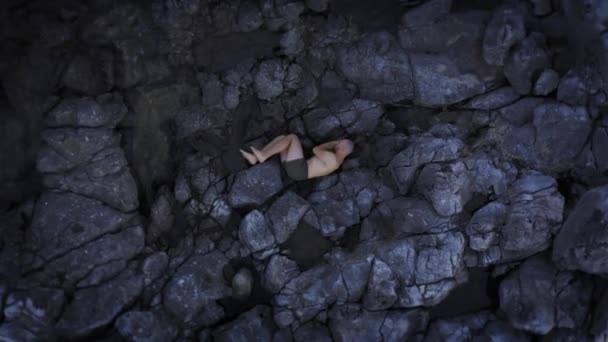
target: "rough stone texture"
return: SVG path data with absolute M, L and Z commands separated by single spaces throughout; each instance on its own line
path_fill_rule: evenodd
M 526 34 L 525 27 L 525 15 L 520 8 L 513 6 L 503 6 L 495 10 L 486 28 L 483 41 L 483 57 L 488 64 L 501 66 L 505 64 L 509 51 L 515 44 L 524 39 Z
M 47 192 L 42 195 L 36 203 L 35 214 L 27 235 L 28 246 L 42 259 L 47 260 L 57 257 L 98 238 L 107 233 L 116 231 L 129 220 L 132 215 L 124 214 L 104 205 L 98 201 L 70 193 L 55 193 Z
M 425 342 L 438 341 L 445 341 L 454 342 L 467 340 L 511 341 L 524 342 L 531 341 L 531 336 L 525 332 L 513 328 L 507 323 L 497 319 L 494 315 L 487 311 L 482 311 L 475 313 L 448 319 L 439 319 L 432 322 L 429 326 L 424 340 Z
M 534 113 L 535 109 L 546 102 L 548 101 L 544 98 L 538 97 L 524 97 L 519 100 L 505 107 L 499 109 L 498 112 L 502 118 L 503 118 L 511 124 L 519 127 L 532 122 L 534 118 Z
M 545 69 L 540 75 L 536 81 L 534 85 L 533 91 L 534 95 L 545 96 L 557 89 L 559 82 L 559 74 L 555 70 L 551 69 Z
M 167 341 L 257 340 L 270 341 L 589 341 L 606 339 L 606 199 L 608 127 L 607 102 L 608 13 L 603 1 L 508 0 L 503 2 L 434 0 L 415 1 L 273 0 L 88 1 L 84 3 L 9 0 L 0 7 L 0 81 L 0 317 L 0 341 L 100 340 Z M 354 152 L 329 176 L 298 182 L 286 179 L 277 155 L 261 165 L 250 166 L 237 150 L 261 146 L 280 134 L 298 134 L 307 158 L 313 145 L 347 137 L 355 142 Z M 487 281 L 488 302 L 478 307 L 483 290 Z
M 224 309 L 215 301 L 228 295 L 229 290 L 226 286 L 222 271 L 228 261 L 222 253 L 216 250 L 206 254 L 193 256 L 177 269 L 176 273 L 167 284 L 163 293 L 163 305 L 168 312 L 176 317 L 180 317 L 180 321 L 185 325 L 192 327 L 209 326 L 219 321 L 224 315 Z
M 588 65 L 576 67 L 568 71 L 559 82 L 557 93 L 557 99 L 562 102 L 572 105 L 601 105 L 606 103 L 607 99 L 607 95 L 604 89 L 604 83 L 601 74 Z
M 310 204 L 304 199 L 293 192 L 289 191 L 283 195 L 275 200 L 275 201 L 270 207 L 266 214 L 269 223 L 277 243 L 284 243 L 297 228 L 300 221 L 310 209 Z
M 347 134 L 352 135 L 367 133 L 372 133 L 378 124 L 378 122 L 383 113 L 382 104 L 378 102 L 355 98 L 352 102 L 345 105 L 337 111 L 335 115 Z
M 424 235 L 393 241 L 381 241 L 362 244 L 352 256 L 335 256 L 341 263 L 318 266 L 304 272 L 286 284 L 285 288 L 276 296 L 277 305 L 291 311 L 296 318 L 306 321 L 335 302 L 356 302 L 364 293 L 366 284 L 369 280 L 369 272 L 374 257 L 380 259 L 391 269 L 396 279 L 396 291 L 398 298 L 393 307 L 412 307 L 435 304 L 445 297 L 456 284 L 456 279 L 463 270 L 462 259 L 464 252 L 464 239 L 460 233 L 446 233 L 424 236 Z M 356 271 L 356 277 L 350 281 L 346 281 L 351 277 L 348 272 Z M 377 286 L 373 286 L 371 291 L 377 291 Z M 439 250 L 435 248 L 439 245 L 443 247 Z M 368 270 L 363 272 L 363 266 Z M 377 296 L 375 292 L 370 296 Z
M 509 82 L 515 91 L 523 95 L 530 93 L 534 82 L 533 77 L 538 73 L 550 66 L 550 58 L 546 51 L 545 38 L 541 33 L 534 32 L 517 44 L 510 53 L 505 62 L 504 73 Z
M 500 245 L 504 260 L 515 258 L 522 258 L 532 255 L 549 247 L 552 236 L 556 231 L 562 221 L 564 206 L 564 197 L 559 193 L 555 180 L 550 177 L 537 174 L 531 174 L 517 180 L 509 191 L 509 198 L 511 205 L 508 211 L 506 222 L 501 231 Z
M 459 138 L 446 138 L 424 135 L 419 137 L 414 138 L 407 148 L 395 155 L 393 159 L 389 162 L 388 168 L 392 175 L 394 181 L 401 194 L 406 194 L 409 190 L 414 180 L 415 175 L 419 168 L 425 164 L 432 162 L 439 162 L 452 160 L 457 158 L 460 151 L 465 145 Z
M 103 93 L 108 91 L 112 88 L 114 79 L 113 71 L 113 52 L 106 49 L 100 49 L 97 51 L 90 51 L 98 54 L 94 56 L 89 56 L 82 54 L 74 56 L 70 62 L 62 78 L 62 84 L 68 88 L 89 95 L 94 95 Z
M 119 273 L 127 266 L 124 262 L 113 264 L 113 261 L 128 260 L 134 257 L 142 251 L 144 246 L 144 229 L 140 226 L 134 226 L 113 234 L 106 234 L 91 242 L 47 262 L 43 271 L 30 276 L 37 281 L 50 286 L 59 286 L 67 288 L 95 286 Z M 61 280 L 57 279 L 57 274 L 62 274 Z
M 416 54 L 411 56 L 415 89 L 415 103 L 421 106 L 432 107 L 439 107 L 454 104 L 480 94 L 487 90 L 483 81 L 478 75 L 468 72 L 462 72 L 454 62 L 448 56 L 434 55 L 426 55 Z M 440 89 L 443 91 L 436 91 Z
M 278 60 L 269 60 L 261 63 L 255 77 L 255 89 L 259 98 L 265 100 L 269 100 L 279 95 L 284 91 L 283 82 L 286 76 L 286 67 Z
M 393 36 L 385 32 L 364 35 L 357 43 L 338 48 L 336 52 L 336 67 L 347 79 L 358 86 L 362 96 L 365 98 L 383 102 L 395 102 L 412 99 L 414 95 L 414 86 L 412 78 L 413 73 L 410 64 L 410 59 L 399 46 Z
M 505 117 L 510 123 L 497 119 L 496 142 L 501 144 L 500 147 L 505 157 L 517 160 L 535 169 L 547 172 L 561 172 L 571 169 L 576 163 L 591 133 L 592 125 L 591 115 L 585 107 L 579 106 L 573 106 L 556 102 L 543 102 L 543 99 L 535 100 L 525 98 L 511 105 L 509 109 L 503 108 Z M 529 118 L 529 110 L 533 110 L 533 115 Z M 519 114 L 515 109 L 521 108 Z M 524 99 L 527 103 L 521 103 Z M 511 118 L 507 119 L 508 114 Z
M 296 277 L 301 273 L 296 263 L 287 257 L 280 255 L 273 255 L 269 260 L 264 273 L 264 285 L 267 290 L 272 293 L 278 293 L 288 281 Z
M 510 104 L 518 100 L 520 96 L 513 88 L 508 86 L 506 87 L 502 87 L 497 89 L 475 97 L 473 98 L 464 105 L 464 108 L 480 110 L 490 110 L 499 108 Z
M 553 253 L 553 260 L 561 267 L 571 270 L 578 270 L 593 274 L 608 275 L 608 265 L 606 257 L 606 245 L 608 237 L 606 224 L 608 212 L 608 187 L 604 186 L 592 189 L 585 193 L 570 214 L 555 239 Z
M 21 329 L 39 338 L 50 339 L 54 338 L 54 323 L 61 313 L 66 300 L 64 291 L 57 289 L 43 287 L 39 287 L 31 290 L 19 291 L 14 291 L 6 296 L 3 311 L 4 321 L 11 323 L 5 324 L 4 328 L 0 328 L 0 337 L 8 338 L 10 334 L 19 334 Z M 20 340 L 15 336 L 16 340 Z M 29 339 L 21 337 L 25 340 Z
M 584 276 L 565 271 L 560 272 L 546 259 L 541 256 L 528 259 L 516 270 L 510 273 L 500 284 L 500 305 L 514 327 L 534 333 L 545 335 L 555 327 L 568 328 L 581 328 L 587 316 L 589 310 L 592 290 L 592 284 L 589 279 Z
M 97 199 L 113 207 L 125 212 L 134 211 L 139 205 L 136 183 L 129 170 L 122 150 L 117 148 L 112 148 L 100 152 L 85 165 L 63 174 L 53 174 L 45 175 L 43 180 L 46 187 L 63 191 L 68 191 L 80 194 Z
M 165 317 L 155 312 L 149 311 L 128 311 L 118 317 L 115 323 L 116 328 L 121 336 L 131 341 L 138 342 L 149 341 L 160 342 L 174 339 L 177 335 L 177 328 L 169 322 Z
M 232 206 L 237 208 L 251 206 L 260 206 L 273 196 L 277 194 L 283 187 L 283 183 L 281 177 L 281 173 L 279 164 L 272 161 L 268 161 L 254 166 L 237 174 L 236 179 L 229 193 L 229 201 Z
M 104 103 L 99 103 L 94 99 L 90 97 L 84 97 L 80 98 L 68 98 L 62 101 L 49 112 L 45 120 L 45 124 L 49 127 L 60 127 L 64 126 L 83 127 L 114 127 L 124 116 L 127 110 L 122 101 L 114 101 L 104 106 Z M 101 100 L 107 97 L 100 97 Z
M 498 202 L 491 202 L 474 213 L 466 228 L 466 232 L 469 237 L 469 247 L 474 250 L 479 251 L 485 251 L 497 242 L 499 238 L 499 230 L 504 224 L 507 212 L 507 206 Z
M 266 306 L 257 306 L 252 309 L 242 314 L 230 323 L 221 326 L 214 330 L 212 334 L 215 341 L 240 341 L 244 342 L 249 341 L 268 341 L 272 340 L 273 333 L 275 329 L 272 319 L 271 308 Z
M 397 299 L 397 295 L 396 291 L 398 284 L 395 276 L 389 266 L 377 257 L 373 262 L 365 295 L 363 299 L 363 304 L 364 308 L 371 311 L 384 310 L 393 306 Z
M 587 110 L 583 107 L 573 107 L 563 104 L 545 104 L 537 107 L 534 111 L 534 119 L 533 123 L 536 130 L 536 141 L 534 145 L 535 153 L 538 159 L 537 164 L 546 166 L 544 168 L 554 168 L 560 170 L 564 170 L 571 165 L 576 157 L 581 151 L 591 132 L 591 119 Z
M 417 198 L 401 197 L 396 198 L 382 203 L 376 207 L 362 225 L 361 237 L 363 240 L 374 239 L 387 239 L 419 234 L 433 234 L 446 232 L 458 227 L 458 219 L 438 215 L 437 213 L 428 202 Z
M 100 129 L 82 128 L 57 128 L 57 129 L 44 130 L 42 138 L 47 145 L 41 149 L 37 163 L 37 167 L 40 172 L 49 173 L 65 172 L 75 167 L 84 165 L 90 161 L 101 151 L 118 144 L 119 139 L 119 135 L 110 129 L 104 128 Z
M 131 271 L 127 270 L 117 277 L 99 286 L 76 291 L 72 300 L 67 306 L 60 319 L 57 324 L 58 333 L 67 337 L 73 337 L 84 336 L 111 323 L 119 313 L 134 302 L 141 292 L 143 287 L 143 278 Z
M 356 340 L 375 341 L 396 341 L 411 340 L 418 334 L 425 330 L 428 320 L 428 314 L 424 311 L 420 310 L 404 311 L 400 310 L 390 311 L 368 311 L 358 305 L 352 304 L 347 304 L 340 306 L 336 305 L 330 310 L 328 314 L 330 330 L 335 341 L 352 341 Z
M 443 16 L 449 15 L 452 5 L 452 0 L 432 0 L 423 3 L 416 7 L 407 11 L 401 18 L 401 23 L 406 27 L 410 28 L 430 24 Z
M 315 341 L 328 342 L 333 342 L 333 339 L 331 333 L 328 328 L 324 325 L 317 322 L 311 321 L 303 325 L 296 330 L 293 337 L 295 342 Z
M 239 238 L 242 244 L 246 246 L 252 254 L 270 248 L 275 242 L 275 240 L 271 230 L 267 223 L 263 213 L 258 210 L 254 210 L 246 215 L 240 225 L 239 232 Z

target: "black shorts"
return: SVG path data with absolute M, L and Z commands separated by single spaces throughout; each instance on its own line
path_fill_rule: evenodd
M 303 158 L 298 159 L 282 162 L 288 176 L 294 180 L 298 181 L 308 179 L 308 166 L 307 161 Z

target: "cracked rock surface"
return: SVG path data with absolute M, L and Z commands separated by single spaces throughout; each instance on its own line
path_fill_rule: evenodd
M 549 0 L 460 1 L 448 0 L 226 0 L 76 1 L 9 0 L 0 4 L 0 251 L 0 341 L 429 341 L 603 341 L 608 339 L 608 19 L 608 10 L 602 1 Z M 238 149 L 261 148 L 278 135 L 297 134 L 308 158 L 313 146 L 335 139 L 350 138 L 356 147 L 337 171 L 327 176 L 296 182 L 289 178 L 277 156 L 250 167 Z

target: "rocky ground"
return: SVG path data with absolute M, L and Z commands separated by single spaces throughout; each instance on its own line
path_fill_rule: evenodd
M 0 341 L 606 341 L 608 337 L 608 44 L 607 1 L 321 0 L 128 0 L 44 1 L 4 0 L 1 7 L 0 100 Z M 339 171 L 327 177 L 295 183 L 288 179 L 276 159 L 249 168 L 237 150 L 251 145 L 260 147 L 278 134 L 298 133 L 306 149 L 330 139 L 349 137 L 357 148 Z

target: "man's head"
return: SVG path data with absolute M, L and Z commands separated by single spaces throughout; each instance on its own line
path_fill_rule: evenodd
M 354 144 L 351 140 L 347 139 L 343 139 L 339 141 L 339 142 L 336 146 L 335 150 L 337 155 L 342 159 L 346 158 L 349 154 L 351 154 L 354 148 Z

